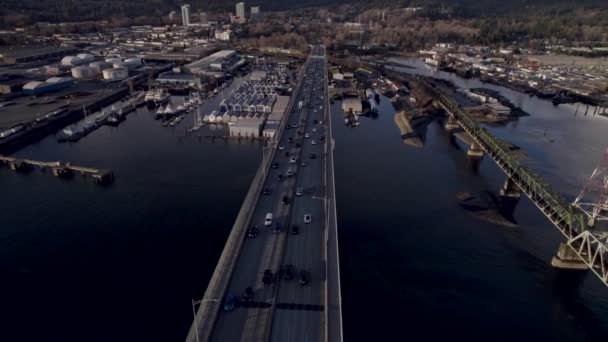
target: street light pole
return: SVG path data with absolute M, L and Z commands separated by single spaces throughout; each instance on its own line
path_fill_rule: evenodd
M 196 341 L 199 342 L 198 328 L 196 316 L 195 306 L 196 304 L 200 304 L 201 302 L 200 300 L 196 301 L 195 301 L 192 298 L 193 322 L 194 320 L 194 322 L 196 338 Z

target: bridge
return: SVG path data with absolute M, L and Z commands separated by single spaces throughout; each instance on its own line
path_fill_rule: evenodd
M 507 145 L 493 136 L 483 127 L 475 121 L 455 102 L 431 84 L 423 81 L 426 89 L 434 95 L 435 103 L 444 109 L 449 115 L 446 127 L 451 128 L 459 126 L 471 137 L 472 141 L 467 154 L 473 157 L 481 157 L 485 153 L 490 156 L 507 176 L 505 183 L 500 192 L 502 196 L 511 197 L 518 197 L 521 190 L 536 205 L 566 239 L 566 243 L 561 243 L 556 256 L 552 259 L 552 265 L 557 268 L 570 269 L 590 269 L 608 287 L 608 250 L 605 244 L 608 235 L 592 232 L 586 223 L 585 216 L 577 210 L 559 194 L 551 189 L 549 184 L 527 167 L 520 165 L 519 159 L 510 152 Z
M 276 135 L 265 142 L 262 162 L 254 178 L 202 299 L 193 301 L 193 322 L 186 338 L 186 342 L 216 341 L 342 341 L 342 325 L 339 259 L 335 201 L 333 151 L 334 141 L 332 137 L 327 84 L 327 68 L 324 46 L 313 46 L 311 54 L 300 71 L 298 82 Z

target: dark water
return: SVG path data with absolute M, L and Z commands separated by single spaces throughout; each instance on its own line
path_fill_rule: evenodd
M 161 128 L 143 108 L 117 128 L 104 127 L 75 144 L 57 144 L 52 136 L 16 154 L 43 160 L 63 159 L 79 165 L 112 168 L 118 180 L 112 187 L 102 188 L 79 178 L 63 181 L 37 171 L 22 176 L 0 168 L 0 268 L 1 318 L 0 341 L 183 341 L 192 318 L 190 299 L 201 297 L 260 159 L 261 149 L 252 143 L 229 143 L 185 136 L 185 126 L 192 124 L 189 116 L 178 128 Z M 339 110 L 335 106 L 336 174 L 341 253 L 345 336 L 347 341 L 466 339 L 476 341 L 499 340 L 586 341 L 607 336 L 608 322 L 607 289 L 589 274 L 579 277 L 553 270 L 548 264 L 562 238 L 532 204 L 523 197 L 515 212 L 518 228 L 507 228 L 480 221 L 461 209 L 454 198 L 457 192 L 497 191 L 504 179 L 498 168 L 486 157 L 476 173 L 468 166 L 462 145 L 454 145 L 437 122 L 427 127 L 425 147 L 420 150 L 404 144 L 394 123 L 392 108 L 384 98 L 378 120 L 364 119 L 359 129 L 344 127 Z M 574 107 L 553 107 L 550 103 L 506 90 L 502 93 L 523 106 L 532 116 L 491 131 L 522 146 L 530 156 L 528 163 L 560 191 L 572 197 L 593 168 L 605 146 L 608 119 L 574 114 Z
M 503 173 L 485 156 L 476 172 L 467 163 L 464 146 L 452 143 L 440 124 L 435 122 L 427 126 L 425 148 L 419 149 L 403 144 L 389 102 L 384 99 L 382 112 L 377 120 L 364 120 L 358 130 L 343 126 L 338 103 L 334 107 L 336 150 L 336 177 L 342 270 L 345 340 L 406 340 L 443 340 L 450 339 L 476 341 L 500 340 L 587 341 L 608 336 L 608 290 L 592 275 L 555 271 L 549 264 L 562 236 L 529 200 L 523 196 L 515 211 L 518 228 L 508 228 L 477 220 L 458 206 L 455 195 L 463 190 L 474 193 L 498 190 L 504 180 Z M 500 91 L 533 115 L 503 127 L 490 128 L 492 132 L 521 146 L 531 156 L 527 163 L 545 177 L 557 190 L 571 196 L 578 192 L 608 143 L 607 118 L 575 115 L 572 107 L 555 107 L 550 103 L 510 91 L 501 87 L 489 86 Z M 437 76 L 452 80 L 461 86 L 481 86 L 479 82 L 442 73 Z M 542 140 L 544 128 L 555 140 Z M 417 73 L 427 73 L 419 63 Z
M 179 128 L 162 128 L 143 107 L 117 128 L 103 127 L 75 144 L 60 144 L 50 137 L 17 153 L 18 156 L 47 160 L 65 160 L 77 165 L 112 168 L 116 175 L 116 184 L 106 189 L 78 177 L 63 181 L 37 170 L 27 175 L 18 175 L 7 169 L 0 169 L 0 290 L 1 341 L 182 341 L 185 337 L 192 318 L 191 298 L 200 298 L 203 293 L 260 159 L 261 149 L 253 143 L 211 142 L 203 138 L 184 137 L 185 125 L 191 124 L 192 116 L 187 117 Z

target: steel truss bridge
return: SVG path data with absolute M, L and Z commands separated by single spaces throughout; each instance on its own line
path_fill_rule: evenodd
M 608 239 L 608 234 L 596 234 L 589 231 L 584 215 L 577 210 L 559 194 L 552 190 L 549 184 L 531 170 L 521 165 L 518 158 L 511 153 L 506 145 L 492 135 L 483 127 L 476 122 L 451 99 L 441 93 L 438 89 L 423 81 L 430 92 L 435 94 L 435 103 L 442 107 L 450 116 L 450 120 L 455 121 L 464 131 L 470 135 L 474 142 L 471 148 L 480 148 L 488 154 L 515 185 L 528 196 L 531 200 L 567 239 L 567 244 L 578 257 L 578 262 L 583 262 L 608 287 L 608 249 L 605 244 Z

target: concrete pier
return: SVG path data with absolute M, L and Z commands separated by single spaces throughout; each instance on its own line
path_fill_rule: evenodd
M 12 157 L 8 157 L 0 155 L 0 165 L 8 165 L 10 169 L 16 172 L 26 172 L 36 167 L 43 169 L 47 169 L 51 170 L 52 174 L 57 177 L 66 178 L 72 177 L 76 173 L 89 176 L 98 184 L 108 184 L 114 181 L 114 176 L 111 170 L 98 169 L 73 165 L 70 163 L 58 161 L 54 162 L 48 162 L 25 159 L 20 159 Z
M 456 119 L 453 117 L 449 115 L 448 116 L 448 120 L 444 126 L 447 131 L 451 131 L 459 128 L 459 126 Z
M 555 268 L 569 270 L 587 270 L 588 268 L 586 264 L 582 261 L 570 246 L 564 243 L 560 243 L 558 250 L 557 255 L 552 258 L 551 265 Z
M 520 198 L 521 194 L 521 190 L 519 188 L 513 181 L 510 177 L 507 176 L 503 186 L 500 190 L 500 196 L 502 197 L 506 197 L 516 199 Z
M 471 158 L 479 158 L 483 157 L 484 153 L 483 150 L 480 145 L 473 141 L 469 148 L 469 149 L 467 152 L 467 156 Z

